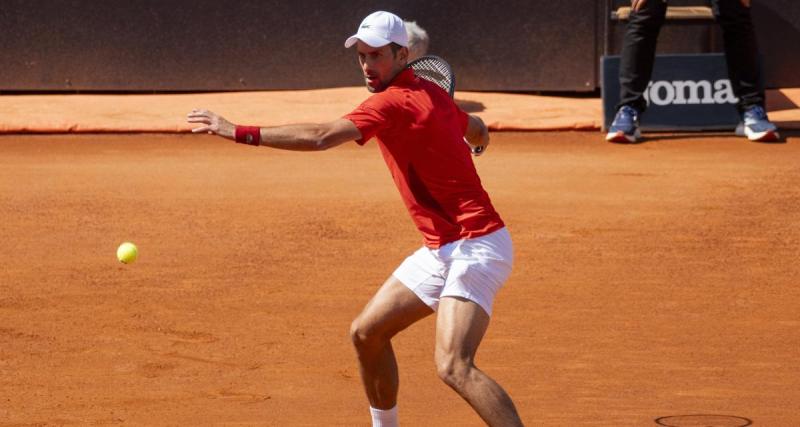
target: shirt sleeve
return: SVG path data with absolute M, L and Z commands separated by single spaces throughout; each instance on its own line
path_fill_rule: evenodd
M 359 145 L 363 145 L 377 134 L 381 130 L 388 126 L 387 115 L 381 109 L 377 103 L 373 102 L 373 98 L 369 98 L 350 113 L 342 117 L 353 122 L 360 132 L 362 137 L 356 141 Z

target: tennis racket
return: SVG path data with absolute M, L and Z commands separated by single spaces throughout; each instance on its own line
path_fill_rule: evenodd
M 413 69 L 416 75 L 437 85 L 445 91 L 453 98 L 455 89 L 456 79 L 454 74 L 448 63 L 440 57 L 432 55 L 425 55 L 407 64 L 407 67 Z M 481 146 L 474 147 L 467 142 L 466 137 L 464 141 L 470 148 L 473 154 L 480 155 L 483 151 L 485 147 Z

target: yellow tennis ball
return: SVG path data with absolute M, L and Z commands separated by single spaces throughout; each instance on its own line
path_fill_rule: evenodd
M 122 263 L 127 264 L 133 263 L 137 259 L 138 255 L 138 249 L 136 245 L 130 242 L 124 242 L 118 247 L 117 252 L 117 256 L 118 260 Z

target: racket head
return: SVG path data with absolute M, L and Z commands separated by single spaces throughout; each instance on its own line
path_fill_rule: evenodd
M 455 76 L 449 64 L 443 59 L 434 55 L 425 55 L 414 60 L 406 65 L 407 67 L 413 69 L 416 75 L 437 85 L 447 92 L 452 99 L 454 95 L 456 81 Z
M 449 64 L 443 59 L 434 55 L 425 55 L 407 64 L 407 67 L 413 69 L 416 75 L 435 84 L 448 93 L 451 98 L 453 98 L 455 89 L 456 79 Z M 470 148 L 474 155 L 480 155 L 486 147 L 482 146 L 472 147 L 465 138 L 464 141 Z

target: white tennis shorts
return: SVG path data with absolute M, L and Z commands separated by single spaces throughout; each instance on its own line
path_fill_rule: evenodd
M 437 249 L 432 249 L 424 246 L 403 261 L 392 275 L 412 291 L 426 304 L 434 310 L 438 308 L 440 298 L 450 296 L 461 297 L 477 303 L 490 315 L 495 295 L 510 275 L 513 263 L 513 246 L 508 230 L 504 227 L 487 235 L 470 239 L 465 239 L 449 243 Z

